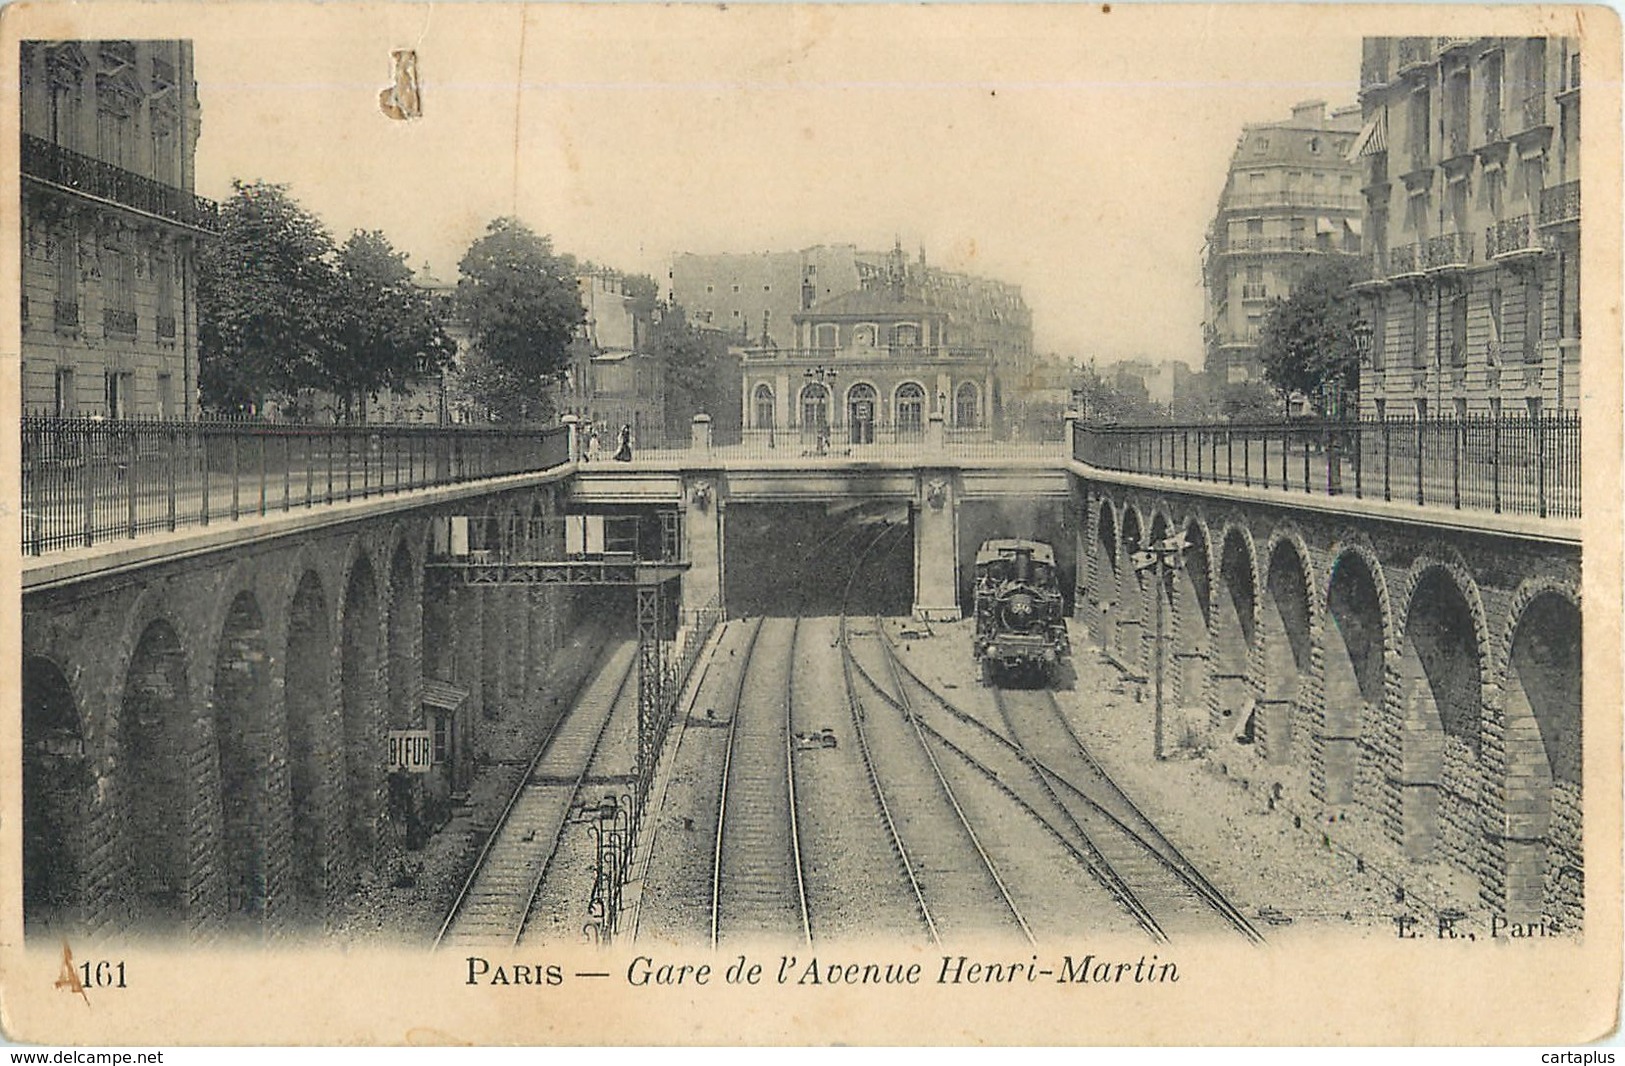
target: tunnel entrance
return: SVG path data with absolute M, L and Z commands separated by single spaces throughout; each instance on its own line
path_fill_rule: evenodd
M 845 501 L 826 503 L 733 504 L 728 508 L 725 526 L 725 599 L 730 617 L 750 615 L 787 616 L 798 614 L 831 615 L 838 613 L 855 566 L 862 558 L 862 574 L 852 585 L 848 610 L 860 614 L 908 615 L 913 607 L 914 548 L 906 504 L 853 503 Z
M 1054 549 L 1057 575 L 1067 616 L 1071 616 L 1077 566 L 1076 541 L 1066 511 L 1065 500 L 1012 499 L 994 500 L 973 499 L 961 501 L 959 508 L 958 569 L 958 600 L 962 612 L 969 616 L 974 606 L 975 557 L 979 546 L 988 539 L 999 538 L 1029 539 L 1047 543 Z

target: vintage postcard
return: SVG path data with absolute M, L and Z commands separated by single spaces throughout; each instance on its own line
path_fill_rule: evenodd
M 1621 988 L 1620 23 L 1611 9 L 1575 6 L 112 3 L 0 9 L 0 270 L 7 499 L 0 825 L 0 1029 L 37 1044 L 1582 1044 L 1613 1032 Z

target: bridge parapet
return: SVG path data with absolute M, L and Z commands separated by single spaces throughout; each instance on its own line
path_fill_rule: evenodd
M 571 433 L 567 427 L 528 429 L 394 425 L 324 426 L 273 423 L 137 420 L 27 416 L 22 419 L 23 551 L 33 555 L 243 518 L 545 470 L 568 463 Z
M 1581 423 L 1577 413 L 1532 417 L 1473 416 L 1425 419 L 1369 419 L 1277 424 L 1218 424 L 1130 427 L 1073 425 L 1072 458 L 1095 469 L 1214 484 L 1456 511 L 1566 520 L 1580 519 L 1581 465 Z

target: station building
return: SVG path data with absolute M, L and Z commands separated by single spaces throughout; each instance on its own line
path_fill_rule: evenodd
M 1407 38 L 1366 38 L 1363 47 L 1360 96 L 1364 126 L 1352 153 L 1362 166 L 1371 280 L 1362 287 L 1372 331 L 1370 356 L 1360 384 L 1365 415 L 1445 416 L 1576 411 L 1579 403 L 1580 315 L 1580 54 L 1578 40 L 1559 38 Z
M 910 260 L 899 244 L 887 253 L 858 253 L 854 246 L 823 246 L 797 253 L 744 257 L 678 257 L 673 269 L 673 296 L 701 323 L 716 310 L 704 304 L 706 296 L 733 297 L 734 282 L 708 273 L 711 293 L 702 292 L 684 271 L 731 268 L 742 278 L 747 264 L 760 271 L 792 264 L 802 272 L 794 301 L 772 306 L 727 307 L 730 319 L 760 312 L 762 329 L 748 332 L 742 351 L 742 415 L 745 431 L 768 436 L 779 433 L 860 445 L 921 435 L 932 413 L 940 413 L 950 431 L 989 434 L 1007 418 L 1003 382 L 1020 380 L 1033 363 L 1031 314 L 1017 286 L 931 267 L 923 256 Z M 788 329 L 774 325 L 787 317 Z
M 195 418 L 197 378 L 196 262 L 199 243 L 218 231 L 218 205 L 195 195 L 194 158 L 201 120 L 190 41 L 77 40 L 21 43 L 21 285 L 22 406 L 29 413 Z

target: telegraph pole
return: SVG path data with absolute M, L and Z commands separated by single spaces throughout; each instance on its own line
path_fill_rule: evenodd
M 1155 628 L 1153 652 L 1153 674 L 1154 696 L 1153 743 L 1154 757 L 1158 762 L 1165 759 L 1164 732 L 1165 615 L 1164 598 L 1168 591 L 1168 576 L 1182 565 L 1183 553 L 1190 546 L 1181 533 L 1158 542 L 1147 549 L 1133 553 L 1132 559 L 1136 573 L 1152 571 L 1155 582 Z

